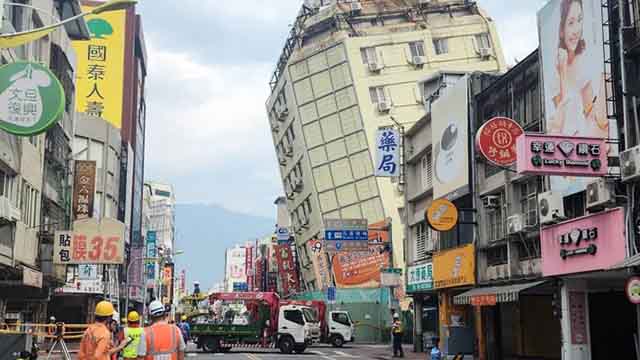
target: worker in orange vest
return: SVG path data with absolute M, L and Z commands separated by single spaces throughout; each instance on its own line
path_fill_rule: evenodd
M 80 346 L 80 350 L 78 356 L 78 360 L 110 360 L 111 356 L 118 353 L 127 345 L 127 340 L 123 341 L 117 346 L 113 346 L 112 339 L 112 335 L 109 326 L 113 320 L 112 318 L 115 311 L 113 305 L 107 301 L 101 301 L 96 305 L 95 314 L 95 323 L 91 324 L 84 333 Z
M 151 325 L 146 328 L 140 339 L 138 350 L 138 360 L 153 360 L 159 358 L 169 360 L 184 360 L 186 346 L 180 330 L 175 324 L 169 324 L 166 320 L 166 314 L 164 305 L 159 301 L 155 300 L 150 303 L 148 310 L 151 321 Z

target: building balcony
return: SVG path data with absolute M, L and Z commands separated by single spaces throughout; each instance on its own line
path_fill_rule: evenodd
M 53 262 L 53 244 L 41 244 L 39 250 L 40 268 L 45 278 L 57 283 L 62 284 L 65 282 L 66 270 L 63 265 L 55 265 Z

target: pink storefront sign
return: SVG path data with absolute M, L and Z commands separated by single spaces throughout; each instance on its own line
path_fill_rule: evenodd
M 603 270 L 623 261 L 626 255 L 626 247 L 624 219 L 624 211 L 621 207 L 599 213 L 575 219 L 562 223 L 542 228 L 541 235 L 542 269 L 544 276 L 553 276 L 592 271 Z
M 517 170 L 518 174 L 593 177 L 605 176 L 608 170 L 607 149 L 604 139 L 581 137 L 573 137 L 557 135 L 535 134 L 526 133 L 516 139 L 517 157 Z

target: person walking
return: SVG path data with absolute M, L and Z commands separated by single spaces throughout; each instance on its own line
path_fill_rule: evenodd
M 433 347 L 430 354 L 431 356 L 430 360 L 442 360 L 443 358 L 442 351 L 441 353 L 440 346 L 440 338 L 438 337 L 434 337 L 433 340 Z
M 402 341 L 403 333 L 402 325 L 399 314 L 396 312 L 393 316 L 392 335 L 393 353 L 393 357 L 398 357 L 403 358 L 404 356 L 402 345 Z
M 123 331 L 123 340 L 127 341 L 127 346 L 123 349 L 122 354 L 123 359 L 137 359 L 138 355 L 138 348 L 144 329 L 140 327 L 140 318 L 139 313 L 135 311 L 131 311 L 128 315 L 126 320 L 127 325 Z
M 144 329 L 138 348 L 138 360 L 184 360 L 186 346 L 180 330 L 177 326 L 170 324 L 166 321 L 166 315 L 165 308 L 160 301 L 154 300 L 149 305 L 149 316 L 151 319 L 151 325 Z
M 114 346 L 112 342 L 113 337 L 110 327 L 113 320 L 113 315 L 115 311 L 113 305 L 107 301 L 101 301 L 96 305 L 95 312 L 95 322 L 89 325 L 83 335 L 80 345 L 80 349 L 78 355 L 78 360 L 110 360 L 113 355 L 121 351 L 126 345 L 125 341 L 121 342 L 118 346 Z
M 185 344 L 189 342 L 190 336 L 190 325 L 187 321 L 187 316 L 182 314 L 181 318 L 181 322 L 179 323 L 179 327 L 182 333 L 182 335 L 184 339 Z

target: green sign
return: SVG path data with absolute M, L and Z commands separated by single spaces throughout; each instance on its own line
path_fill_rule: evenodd
M 49 69 L 41 64 L 29 62 L 15 62 L 0 67 L 0 129 L 19 136 L 31 136 L 44 132 L 60 118 L 64 110 L 65 96 L 61 83 Z
M 381 272 L 385 273 L 400 274 L 401 276 L 402 272 L 402 269 L 398 268 L 384 268 L 380 270 L 382 271 Z
M 433 267 L 432 263 L 419 264 L 421 265 L 410 266 L 408 269 L 407 287 L 406 289 L 407 293 L 411 293 L 434 289 L 433 288 Z

